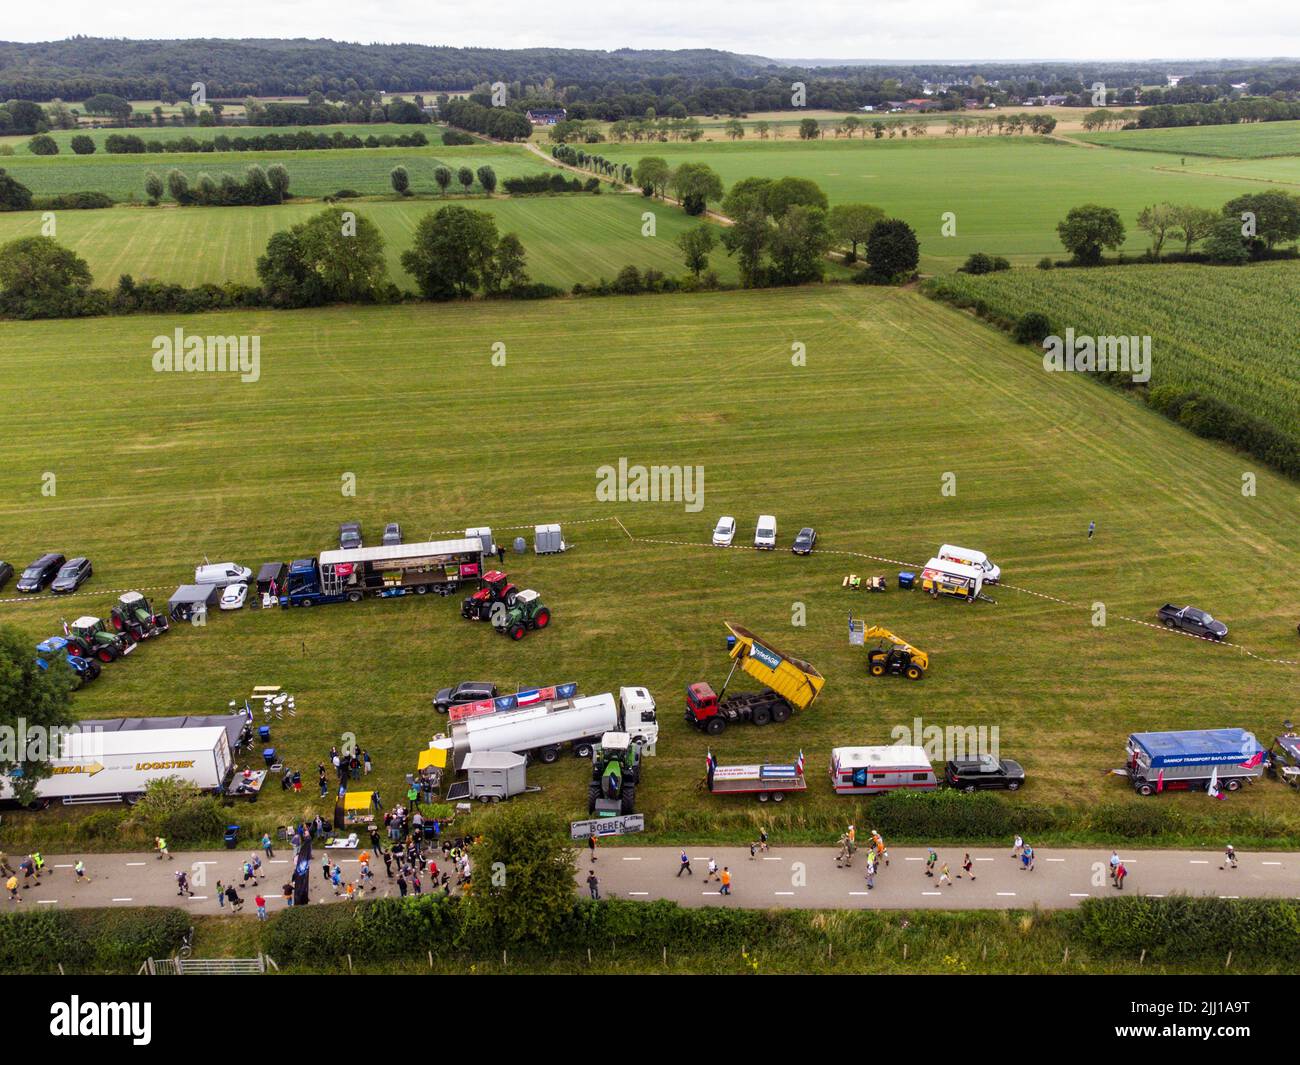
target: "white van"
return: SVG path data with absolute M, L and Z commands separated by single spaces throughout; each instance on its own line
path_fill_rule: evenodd
M 776 544 L 777 527 L 775 517 L 770 515 L 759 515 L 754 540 L 754 546 L 759 549 L 774 549 Z
M 252 577 L 251 569 L 229 562 L 224 563 L 206 564 L 196 567 L 195 572 L 194 583 L 200 585 L 215 585 L 223 588 L 230 584 L 250 581 Z
M 1000 567 L 992 563 L 983 552 L 973 550 L 951 545 L 945 544 L 939 548 L 937 558 L 979 568 L 984 571 L 984 583 L 996 584 L 1000 578 Z
M 730 547 L 733 542 L 736 530 L 736 522 L 734 517 L 728 516 L 722 516 L 713 532 L 712 541 L 713 546 L 722 547 Z

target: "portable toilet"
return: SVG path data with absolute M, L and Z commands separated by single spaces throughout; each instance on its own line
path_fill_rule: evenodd
M 492 531 L 489 527 L 480 527 L 476 528 L 470 528 L 465 530 L 465 538 L 470 539 L 477 539 L 481 541 L 484 555 L 492 555 L 496 553 L 496 546 L 493 540 Z
M 561 536 L 561 529 L 559 524 L 547 524 L 535 526 L 535 553 L 540 554 L 560 553 L 565 549 Z
M 485 801 L 499 801 L 524 792 L 526 788 L 526 759 L 524 755 L 506 751 L 487 751 L 467 753 L 463 765 L 467 774 L 470 797 Z
M 526 552 L 526 541 L 524 537 L 519 536 L 514 539 L 513 548 L 516 553 L 521 554 Z

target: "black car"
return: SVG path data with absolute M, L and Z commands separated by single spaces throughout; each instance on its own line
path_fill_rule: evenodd
M 804 527 L 795 538 L 792 545 L 792 553 L 802 555 L 810 555 L 817 540 L 817 534 L 815 529 L 811 527 Z
M 1025 771 L 1019 763 L 1009 759 L 998 759 L 988 754 L 972 759 L 948 760 L 945 770 L 945 781 L 949 786 L 969 792 L 981 789 L 1004 788 L 1011 791 L 1019 790 L 1025 780 Z
M 359 522 L 352 521 L 341 524 L 339 528 L 339 548 L 345 550 L 357 549 L 363 547 L 362 530 Z
M 382 538 L 382 543 L 384 546 L 399 545 L 403 543 L 403 538 L 401 528 L 399 523 L 394 522 L 386 524 Z
M 14 575 L 14 570 L 12 565 L 4 561 L 0 561 L 0 588 L 1 590 Z
M 1189 605 L 1180 608 L 1172 604 L 1165 604 L 1158 612 L 1158 618 L 1167 628 L 1171 628 L 1197 636 L 1221 641 L 1227 637 L 1228 627 L 1204 611 Z
M 434 707 L 440 713 L 448 713 L 451 707 L 496 698 L 498 694 L 498 687 L 488 682 L 463 682 L 452 688 L 445 688 L 438 691 L 433 700 Z
M 15 587 L 18 592 L 40 592 L 57 574 L 66 561 L 63 555 L 55 553 L 47 553 L 30 564 L 22 573 Z
M 74 592 L 92 575 L 93 568 L 90 560 L 84 557 L 77 557 L 68 561 L 61 567 L 51 585 L 51 592 L 63 594 Z

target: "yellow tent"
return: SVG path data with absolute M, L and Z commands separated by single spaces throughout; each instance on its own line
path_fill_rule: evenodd
M 421 771 L 429 767 L 440 768 L 445 768 L 447 764 L 447 749 L 440 747 L 431 747 L 421 750 L 416 769 Z
M 373 792 L 369 791 L 362 792 L 349 792 L 345 795 L 343 804 L 345 812 L 367 811 L 371 806 L 373 799 Z

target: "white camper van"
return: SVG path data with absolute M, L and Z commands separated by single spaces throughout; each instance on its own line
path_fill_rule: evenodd
M 935 772 L 923 748 L 919 746 L 885 745 L 885 746 L 837 747 L 831 751 L 830 774 L 834 793 L 842 795 L 876 795 L 899 789 L 935 789 L 938 785 Z
M 941 559 L 979 568 L 984 571 L 983 583 L 996 584 L 1000 578 L 1000 567 L 992 563 L 983 552 L 952 545 L 945 544 L 940 547 L 937 557 Z

